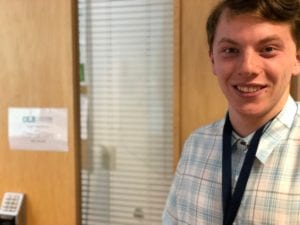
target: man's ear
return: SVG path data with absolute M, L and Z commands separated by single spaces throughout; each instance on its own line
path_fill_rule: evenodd
M 212 68 L 212 72 L 216 75 L 215 70 L 215 65 L 214 56 L 212 50 L 209 51 L 209 56 Z
M 209 50 L 209 57 L 212 64 L 214 64 L 214 60 L 212 50 Z
M 299 76 L 300 74 L 300 49 L 298 49 L 296 53 L 296 60 L 292 73 L 293 76 Z

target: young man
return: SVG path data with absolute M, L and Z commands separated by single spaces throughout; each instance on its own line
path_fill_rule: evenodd
M 209 51 L 213 71 L 228 102 L 228 112 L 224 119 L 196 130 L 189 138 L 185 144 L 163 215 L 163 225 L 201 225 L 212 224 L 221 225 L 238 224 L 247 225 L 251 224 L 264 225 L 300 225 L 300 104 L 295 102 L 289 94 L 291 77 L 300 74 L 300 0 L 224 0 L 218 4 L 209 17 L 207 23 L 207 28 Z

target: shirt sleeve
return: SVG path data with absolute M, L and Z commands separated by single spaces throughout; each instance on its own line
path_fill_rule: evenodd
M 176 225 L 180 222 L 182 215 L 181 216 L 179 212 L 183 213 L 182 212 L 182 203 L 178 202 L 179 192 L 184 191 L 184 184 L 182 184 L 184 171 L 188 160 L 188 147 L 190 144 L 188 140 L 185 144 L 181 157 L 177 166 L 177 168 L 175 174 L 165 206 L 162 217 L 162 224 L 165 225 Z
M 163 213 L 162 219 L 163 225 L 176 225 L 178 224 L 177 205 L 177 201 L 176 194 L 178 186 L 180 182 L 180 176 L 179 176 L 176 171 L 176 174 L 172 184 L 171 187 L 166 203 Z

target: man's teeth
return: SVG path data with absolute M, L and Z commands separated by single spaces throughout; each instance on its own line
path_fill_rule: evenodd
M 256 87 L 250 86 L 252 87 L 242 86 L 237 86 L 237 89 L 242 92 L 248 93 L 252 93 L 260 90 L 262 88 L 260 87 Z

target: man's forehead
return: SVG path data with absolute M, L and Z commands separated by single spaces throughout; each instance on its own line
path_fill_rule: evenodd
M 225 9 L 220 16 L 220 18 L 216 27 L 216 33 L 221 26 L 222 29 L 222 26 L 226 26 L 226 29 L 231 28 L 231 25 L 235 24 L 235 25 L 239 26 L 240 29 L 247 28 L 245 29 L 250 29 L 252 25 L 256 26 L 258 24 L 264 24 L 273 26 L 278 27 L 284 27 L 291 31 L 291 26 L 292 25 L 287 22 L 280 22 L 262 18 L 254 13 L 249 12 L 245 13 L 242 13 L 238 14 L 228 9 Z M 235 32 L 234 34 L 231 35 L 235 35 Z
M 214 43 L 220 44 L 225 43 L 238 44 L 242 42 L 247 41 L 258 44 L 262 44 L 274 41 L 279 41 L 281 42 L 290 39 L 292 40 L 291 27 L 288 23 L 281 23 L 265 20 L 267 19 L 262 19 L 255 15 L 250 13 L 238 14 L 233 14 L 227 10 L 221 15 L 220 20 L 217 26 L 216 30 Z M 256 26 L 261 24 L 264 26 Z
M 265 18 L 256 12 L 255 11 L 243 12 L 237 12 L 232 10 L 226 7 L 220 15 L 218 23 L 219 25 L 221 21 L 231 22 L 232 21 L 237 21 L 241 19 L 242 18 L 250 18 L 254 20 L 254 21 L 268 23 L 276 25 L 282 25 L 287 26 L 285 25 L 291 26 L 289 22 L 283 22 L 272 20 L 268 18 Z
M 259 16 L 254 12 L 236 12 L 232 10 L 228 9 L 230 8 L 225 8 L 221 14 L 220 16 L 219 23 L 224 20 L 228 22 L 238 20 L 242 17 L 248 17 L 258 21 L 264 22 L 268 22 L 272 23 L 273 22 L 266 20 L 268 19 L 264 19 Z

